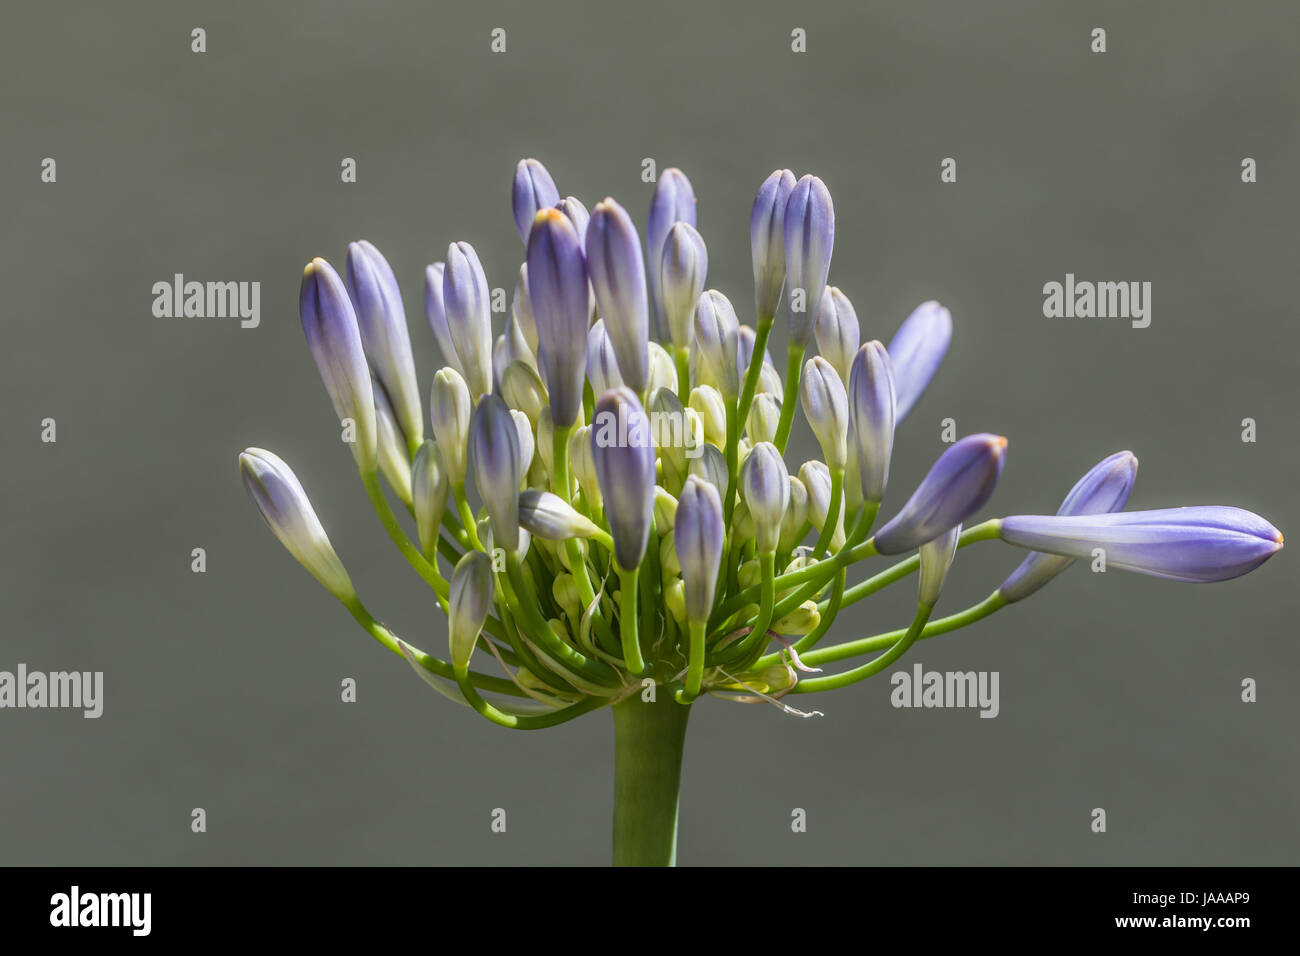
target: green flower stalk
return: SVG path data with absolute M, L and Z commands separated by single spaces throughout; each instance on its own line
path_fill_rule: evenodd
M 348 247 L 347 285 L 324 259 L 313 259 L 303 274 L 299 310 L 307 342 L 372 507 L 447 624 L 447 659 L 425 652 L 387 628 L 365 607 L 296 476 L 274 453 L 250 447 L 238 459 L 246 491 L 275 536 L 377 642 L 402 658 L 438 693 L 508 730 L 538 730 L 607 709 L 615 724 L 613 859 L 618 864 L 659 865 L 676 862 L 678 796 L 688 715 L 708 699 L 772 705 L 793 716 L 814 717 L 789 701 L 854 685 L 888 668 L 917 642 L 966 627 L 1028 598 L 1099 548 L 1116 568 L 1188 583 L 1226 580 L 1257 568 L 1282 548 L 1281 533 L 1261 517 L 1233 507 L 1200 507 L 1124 512 L 1137 461 L 1128 451 L 1108 456 L 1078 481 L 1056 515 L 1019 514 L 979 521 L 1005 465 L 1007 439 L 973 434 L 946 448 L 911 496 L 886 495 L 897 427 L 919 400 L 949 350 L 953 318 L 937 301 L 919 305 L 886 346 L 864 337 L 848 296 L 828 282 L 836 223 L 829 189 L 820 179 L 778 169 L 760 187 L 750 216 L 754 325 L 741 324 L 730 298 L 705 286 L 708 264 L 691 184 L 678 169 L 663 172 L 651 202 L 644 243 L 625 207 L 607 197 L 592 210 L 560 193 L 542 163 L 528 158 L 515 169 L 511 209 L 525 249 L 504 334 L 492 339 L 488 273 L 469 243 L 458 242 L 424 272 L 425 313 L 445 366 L 432 372 L 428 421 L 423 421 L 406 317 L 394 273 L 376 247 L 361 241 Z M 1030 554 L 983 602 L 933 617 L 964 547 L 995 540 Z M 826 642 L 843 610 L 916 573 L 916 612 L 882 633 Z M 784 453 L 798 407 L 822 452 L 791 475 Z M 769 333 L 781 322 L 790 345 L 784 382 L 767 354 Z

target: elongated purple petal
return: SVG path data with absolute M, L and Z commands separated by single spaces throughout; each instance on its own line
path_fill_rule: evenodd
M 852 360 L 848 390 L 850 456 L 855 460 L 862 499 L 878 504 L 882 499 L 887 485 L 895 427 L 896 409 L 895 388 L 889 356 L 881 342 L 873 341 L 861 347 Z
M 355 424 L 355 440 L 350 446 L 353 455 L 362 470 L 374 469 L 377 461 L 377 427 L 370 370 L 365 354 L 356 316 L 343 281 L 325 260 L 316 257 L 305 269 L 300 290 L 300 318 L 308 346 L 340 422 L 351 419 Z
M 426 266 L 424 287 L 426 316 L 435 341 L 442 356 L 445 367 L 452 367 L 463 376 L 464 372 L 459 360 L 448 326 L 443 295 L 443 285 L 445 270 L 445 263 L 436 262 Z
M 685 586 L 686 619 L 693 622 L 706 622 L 712 609 L 724 543 L 723 509 L 718 489 L 701 478 L 693 475 L 688 477 L 678 498 L 674 524 L 673 542 Z
M 1075 484 L 1059 509 L 1057 515 L 1088 515 L 1109 513 L 1121 510 L 1126 503 L 1136 477 L 1138 462 L 1131 452 L 1123 451 L 1108 457 L 1096 465 Z M 1021 600 L 1038 590 L 1073 563 L 1073 559 L 1056 555 L 1032 552 L 1002 584 L 999 590 L 1008 602 Z
M 849 378 L 851 363 L 860 345 L 860 327 L 857 315 L 849 299 L 835 286 L 827 286 L 820 303 L 815 329 L 815 337 L 819 353 L 827 359 L 845 381 Z
M 897 401 L 897 421 L 901 423 L 922 395 L 942 362 L 952 338 L 952 319 L 948 310 L 935 301 L 928 301 L 917 307 L 902 324 L 889 344 L 888 349 L 892 363 Z
M 645 552 L 652 520 L 656 477 L 655 453 L 649 421 L 636 395 L 625 386 L 604 393 L 597 402 L 590 431 L 593 462 L 615 548 L 615 558 L 620 568 L 629 572 L 639 565 Z
M 590 278 L 598 309 L 614 351 L 623 382 L 639 394 L 645 393 L 649 375 L 649 305 L 645 265 L 636 228 L 627 211 L 610 197 L 596 205 L 586 231 L 586 253 Z
M 779 450 L 773 443 L 761 442 L 754 446 L 741 468 L 740 487 L 755 527 L 757 549 L 760 554 L 774 552 L 778 544 L 782 522 L 789 502 L 790 488 L 788 469 Z
M 490 292 L 486 276 L 475 251 L 468 242 L 456 242 L 448 248 L 443 280 L 443 296 L 449 332 L 472 398 L 477 402 L 478 396 L 492 391 L 493 378 Z
M 1011 544 L 1074 558 L 1091 558 L 1096 547 L 1104 550 L 1106 566 L 1183 582 L 1211 582 L 1236 578 L 1259 566 L 1282 547 L 1282 534 L 1262 517 L 1236 507 L 1202 506 L 1094 515 L 1056 516 L 1012 516 L 1001 520 L 1001 538 Z
M 776 314 L 786 277 L 785 242 L 784 227 L 787 203 L 797 181 L 791 171 L 783 169 L 773 172 L 759 188 L 751 212 L 750 235 L 757 315 L 770 321 Z
M 805 346 L 811 337 L 812 327 L 825 288 L 833 250 L 835 221 L 833 205 L 828 189 L 818 177 L 805 175 L 796 184 L 789 197 L 784 222 L 786 266 L 786 301 L 789 314 L 791 344 Z
M 518 496 L 521 479 L 521 465 L 517 429 L 509 408 L 498 395 L 492 394 L 483 397 L 475 408 L 470 426 L 469 457 L 479 495 L 488 513 L 496 545 L 512 553 L 519 548 Z
M 823 356 L 816 356 L 806 362 L 800 382 L 800 397 L 805 416 L 823 451 L 823 457 L 829 468 L 840 470 L 845 467 L 847 456 L 848 406 L 846 389 L 834 367 Z
M 694 346 L 698 350 L 700 361 L 716 382 L 719 393 L 734 403 L 740 388 L 740 373 L 737 358 L 738 353 L 739 325 L 734 309 L 726 296 L 715 290 L 708 290 L 698 298 L 694 315 Z
M 962 439 L 945 450 L 899 513 L 874 536 L 876 550 L 883 555 L 896 554 L 911 550 L 937 538 L 981 508 L 992 494 L 1003 466 L 1007 441 L 1004 437 L 988 434 L 975 434 Z
M 620 375 L 620 366 L 603 320 L 596 321 L 588 332 L 586 373 L 594 394 L 598 395 L 625 384 Z
M 581 412 L 586 363 L 587 335 L 590 322 L 588 274 L 578 235 L 569 220 L 557 209 L 544 209 L 538 213 L 528 239 L 527 258 L 529 292 L 537 328 L 539 369 L 547 385 L 554 427 L 561 428 L 572 426 Z
M 649 289 L 657 326 L 661 331 L 665 329 L 660 286 L 660 269 L 665 241 L 673 225 L 678 222 L 684 222 L 693 227 L 697 225 L 696 199 L 691 185 L 684 173 L 674 167 L 663 171 L 657 182 L 650 206 L 647 227 L 647 250 L 649 269 Z
M 560 201 L 560 195 L 550 174 L 538 160 L 529 158 L 518 161 L 512 188 L 512 203 L 515 222 L 521 238 L 526 244 L 536 213 L 542 209 L 553 207 Z
M 701 235 L 689 224 L 680 221 L 672 227 L 664 244 L 659 266 L 661 310 L 669 341 L 678 348 L 689 347 L 693 333 L 691 320 L 695 306 L 706 285 L 708 264 L 707 248 Z

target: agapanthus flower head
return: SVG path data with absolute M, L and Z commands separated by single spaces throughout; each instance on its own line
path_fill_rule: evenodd
M 845 686 L 883 670 L 919 639 L 948 632 L 1018 603 L 1079 558 L 1175 581 L 1219 581 L 1254 570 L 1282 547 L 1282 535 L 1265 518 L 1233 507 L 1198 507 L 1124 513 L 1138 463 L 1128 451 L 1107 457 L 1078 481 L 1055 515 L 1022 515 L 971 522 L 989 500 L 1004 465 L 1006 438 L 971 434 L 945 449 L 906 502 L 877 528 L 895 451 L 896 427 L 916 405 L 950 347 L 953 316 L 933 300 L 914 309 L 888 344 L 866 341 L 849 298 L 828 282 L 836 225 L 830 193 L 820 178 L 777 170 L 760 187 L 748 221 L 755 310 L 738 316 L 725 268 L 707 292 L 708 251 L 697 227 L 695 191 L 679 169 L 664 170 L 656 182 L 643 249 L 635 224 L 620 202 L 606 197 L 591 210 L 558 190 L 541 163 L 525 159 L 515 169 L 511 206 L 525 248 L 504 330 L 494 338 L 487 277 L 471 244 L 458 241 L 424 271 L 425 315 L 444 362 L 432 379 L 427 439 L 406 320 L 395 273 L 374 245 L 361 241 L 348 246 L 347 285 L 322 258 L 304 272 L 299 309 L 309 347 L 370 500 L 395 544 L 447 613 L 450 664 L 401 640 L 364 607 L 293 471 L 268 451 L 246 449 L 239 464 L 248 493 L 278 539 L 379 642 L 401 654 L 433 688 L 504 727 L 537 730 L 609 706 L 620 722 L 644 714 L 646 679 L 664 692 L 655 708 L 690 706 L 703 695 L 779 705 L 786 714 L 813 715 L 790 704 L 801 695 Z M 998 539 L 1033 552 L 986 600 L 936 621 L 929 619 L 963 547 Z M 907 628 L 820 647 L 844 607 L 917 572 L 915 614 Z M 788 341 L 788 382 L 772 363 L 769 342 L 783 300 Z M 859 562 L 919 552 L 850 585 Z M 821 450 L 790 475 L 785 449 L 809 446 L 809 431 Z M 506 676 L 469 669 L 476 648 L 490 653 Z M 717 241 L 745 238 L 741 221 L 717 225 Z M 861 665 L 826 674 L 822 665 L 880 652 Z M 391 498 L 409 506 L 415 529 L 392 512 Z

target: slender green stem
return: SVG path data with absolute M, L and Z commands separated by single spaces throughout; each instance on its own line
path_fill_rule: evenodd
M 690 707 L 679 705 L 664 694 L 653 702 L 644 701 L 638 693 L 613 707 L 615 730 L 615 774 L 613 840 L 613 863 L 617 866 L 675 866 L 678 805 L 682 758 Z
M 637 613 L 639 577 L 639 568 L 628 571 L 619 568 L 620 584 L 620 605 L 619 628 L 625 665 L 628 671 L 637 676 L 642 676 L 647 672 L 640 646 Z
M 685 347 L 674 347 L 673 353 L 678 381 L 678 397 L 684 407 L 689 405 L 689 397 L 691 392 L 689 369 L 689 349 Z
M 774 572 L 775 558 L 774 552 L 759 554 L 761 579 L 760 584 L 760 609 L 749 634 L 732 644 L 720 650 L 714 658 L 713 663 L 724 664 L 746 659 L 756 649 L 760 652 L 767 647 L 769 639 L 768 630 L 775 617 L 775 576 Z
M 606 699 L 588 697 L 568 706 L 546 713 L 534 715 L 519 715 L 507 713 L 485 701 L 477 692 L 463 671 L 456 674 L 456 679 L 462 693 L 473 709 L 492 722 L 509 729 L 524 730 L 544 729 L 561 724 L 608 704 Z
M 831 485 L 830 498 L 827 515 L 821 532 L 814 548 L 814 557 L 820 561 L 826 553 L 839 524 L 843 493 L 844 473 L 844 468 L 830 469 Z
M 918 607 L 912 623 L 886 652 L 873 660 L 856 668 L 839 674 L 798 681 L 790 693 L 810 693 L 841 688 L 858 682 L 875 675 L 901 657 L 920 636 L 933 609 L 931 605 L 920 604 Z
M 896 630 L 812 651 L 802 656 L 803 662 L 811 667 L 891 647 L 907 631 Z M 927 624 L 917 639 L 924 639 L 950 632 L 974 623 L 992 614 L 1008 604 L 998 591 L 981 602 L 969 608 Z
M 684 688 L 677 700 L 681 703 L 689 703 L 698 697 L 701 689 L 706 653 L 705 641 L 706 633 L 706 624 L 702 621 L 688 621 L 689 642 L 688 659 L 688 668 Z
M 449 595 L 449 586 L 435 567 L 427 561 L 405 533 L 383 494 L 376 469 L 361 474 L 366 492 L 374 508 L 390 537 L 406 559 L 434 591 L 444 609 Z
M 793 345 L 789 347 L 781 411 L 774 443 L 779 450 L 784 453 L 792 426 L 797 401 L 800 378 L 806 352 L 806 346 Z

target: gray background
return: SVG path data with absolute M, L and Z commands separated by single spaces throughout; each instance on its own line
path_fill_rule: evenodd
M 916 303 L 937 297 L 952 309 L 957 333 L 945 367 L 898 437 L 893 508 L 940 451 L 939 420 L 1010 436 L 1009 463 L 988 514 L 1054 510 L 1076 477 L 1106 453 L 1129 447 L 1142 461 L 1132 508 L 1231 502 L 1297 532 L 1295 243 L 1300 116 L 1294 3 L 1170 3 L 646 4 L 27 4 L 10 11 L 0 42 L 3 210 L 3 632 L 0 668 L 104 670 L 107 711 L 98 721 L 67 711 L 0 711 L 0 862 L 81 864 L 604 863 L 608 858 L 613 734 L 604 712 L 541 734 L 510 734 L 439 698 L 371 640 L 280 548 L 246 501 L 235 460 L 245 445 L 269 446 L 295 466 L 368 605 L 417 645 L 444 649 L 445 625 L 370 511 L 305 346 L 295 310 L 301 266 L 315 254 L 341 265 L 348 239 L 370 238 L 387 254 L 403 283 L 424 388 L 437 364 L 419 298 L 422 268 L 456 239 L 474 242 L 494 284 L 510 287 L 522 252 L 509 213 L 513 163 L 532 154 L 588 205 L 612 193 L 643 221 L 651 190 L 638 177 L 643 156 L 683 168 L 695 184 L 714 285 L 749 306 L 748 212 L 755 187 L 776 166 L 822 175 L 834 194 L 839 224 L 832 277 L 856 303 L 866 337 L 887 338 Z M 887 678 L 811 699 L 823 720 L 707 700 L 693 714 L 685 765 L 680 858 L 683 864 L 1282 864 L 1296 862 L 1298 590 L 1287 550 L 1252 575 L 1224 585 L 1191 586 L 1077 568 L 1028 603 L 912 651 L 907 664 L 1001 672 L 1001 715 L 891 709 Z M 1065 276 L 1153 282 L 1153 324 L 1044 319 L 1041 286 Z M 193 279 L 262 282 L 262 324 L 152 317 L 150 286 L 179 272 Z M 984 596 L 1022 555 L 994 542 L 961 552 L 941 613 Z M 844 614 L 834 633 L 843 639 L 894 627 L 909 617 L 909 584 Z M 1108 28 L 1109 53 L 1089 53 L 1089 31 Z M 358 159 L 359 182 L 339 183 L 341 157 Z M 489 833 L 491 808 L 508 809 L 508 834 Z M 488 53 L 493 26 L 508 29 L 508 53 Z M 1240 183 L 1243 156 L 1259 160 L 1259 183 Z M 190 53 L 191 27 L 208 29 L 208 53 Z M 207 548 L 208 573 L 190 573 L 190 548 Z M 43 417 L 58 419 L 58 444 L 38 441 Z M 38 181 L 44 156 L 58 159 L 58 184 Z M 792 27 L 808 30 L 808 54 L 789 52 Z M 1259 703 L 1238 701 L 1245 676 L 1259 680 Z M 958 183 L 940 184 L 939 162 L 958 159 Z M 791 808 L 808 810 L 808 833 L 790 833 Z M 1108 810 L 1109 833 L 1091 834 L 1089 812 Z M 191 808 L 207 809 L 208 833 L 190 833 Z M 1244 416 L 1258 419 L 1258 443 L 1239 441 Z M 357 679 L 358 703 L 339 702 L 342 678 Z M 801 422 L 791 464 L 813 451 Z

